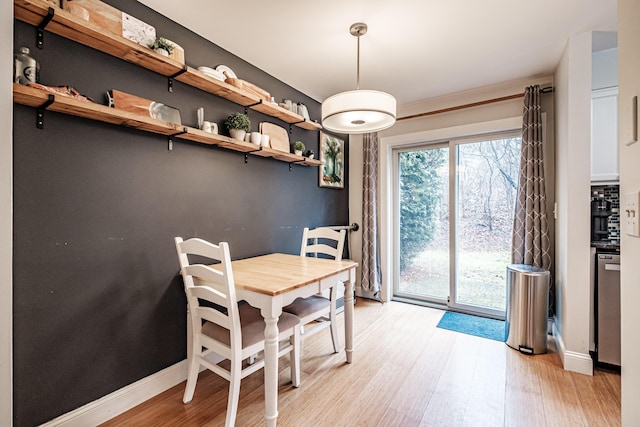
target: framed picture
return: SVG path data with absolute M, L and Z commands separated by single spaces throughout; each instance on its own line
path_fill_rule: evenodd
M 319 186 L 323 187 L 340 189 L 344 189 L 344 140 L 326 133 L 320 131 L 319 154 L 319 160 L 323 162 L 323 165 L 319 167 Z

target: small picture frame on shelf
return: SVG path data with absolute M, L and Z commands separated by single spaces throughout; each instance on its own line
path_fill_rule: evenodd
M 319 151 L 319 160 L 324 163 L 319 168 L 319 186 L 327 188 L 344 189 L 344 140 L 335 136 L 328 134 L 324 132 L 320 132 Z

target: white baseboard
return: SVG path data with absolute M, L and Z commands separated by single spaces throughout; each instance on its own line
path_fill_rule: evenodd
M 69 427 L 84 427 L 92 425 L 98 425 L 105 422 L 180 383 L 186 380 L 187 366 L 186 359 L 165 369 L 122 388 L 112 393 L 43 424 L 46 427 L 60 426 Z
M 566 348 L 561 335 L 556 327 L 555 322 L 553 324 L 553 333 L 563 365 L 563 369 L 570 371 L 592 376 L 593 374 L 593 361 L 590 355 L 577 352 L 569 351 Z

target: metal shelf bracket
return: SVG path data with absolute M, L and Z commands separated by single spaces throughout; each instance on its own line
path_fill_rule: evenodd
M 41 23 L 36 27 L 36 45 L 38 49 L 43 49 L 44 45 L 44 30 L 48 24 L 52 19 L 54 17 L 55 11 L 52 7 L 49 7 L 47 14 L 43 19 Z
M 36 109 L 36 126 L 39 130 L 44 128 L 44 110 L 46 110 L 49 106 L 55 102 L 55 95 L 49 93 L 48 97 L 47 101 L 46 101 Z
M 183 130 L 174 134 L 168 136 L 168 150 L 171 151 L 172 151 L 173 143 L 173 137 L 181 135 L 187 133 L 187 128 L 183 126 Z
M 187 71 L 187 66 L 186 63 L 183 67 L 183 69 L 168 77 L 168 91 L 172 93 L 173 91 L 173 79 L 179 76 Z
M 244 114 L 247 115 L 248 115 L 248 109 L 254 106 L 262 104 L 262 99 L 260 99 L 259 102 L 258 102 L 244 106 Z

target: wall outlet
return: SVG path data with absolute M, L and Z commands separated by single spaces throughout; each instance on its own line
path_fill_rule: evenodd
M 640 237 L 639 217 L 640 215 L 639 209 L 640 205 L 640 191 L 635 191 L 637 192 L 625 193 L 624 206 L 624 210 L 621 216 L 621 220 L 625 234 L 633 236 Z

